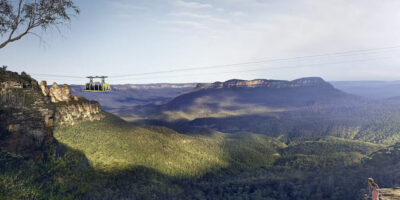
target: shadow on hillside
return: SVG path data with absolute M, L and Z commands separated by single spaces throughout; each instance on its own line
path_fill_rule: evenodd
M 87 158 L 79 151 L 67 147 L 64 157 L 65 163 L 57 174 L 51 176 L 64 177 L 63 186 L 67 185 L 67 189 L 53 191 L 65 195 L 73 190 L 76 199 L 236 199 L 342 199 L 356 199 L 360 196 L 359 191 L 364 188 L 364 184 L 369 175 L 375 174 L 378 180 L 385 180 L 381 177 L 389 177 L 386 172 L 375 172 L 379 167 L 368 168 L 361 166 L 336 166 L 327 168 L 309 167 L 308 162 L 315 162 L 314 157 L 302 156 L 306 159 L 295 159 L 279 160 L 282 162 L 274 162 L 274 158 L 265 156 L 275 153 L 261 147 L 270 147 L 272 143 L 260 143 L 263 138 L 255 137 L 241 137 L 237 134 L 225 137 L 221 148 L 224 155 L 223 160 L 229 164 L 223 168 L 217 166 L 209 168 L 207 172 L 197 177 L 180 177 L 170 176 L 157 170 L 143 166 L 132 166 L 122 169 L 113 169 L 105 171 L 96 170 L 90 165 L 78 164 L 87 162 Z M 116 127 L 125 126 L 130 129 L 132 126 L 115 117 Z M 83 156 L 82 161 L 75 159 L 74 154 L 78 157 Z M 232 142 L 232 137 L 239 137 Z M 201 130 L 196 134 L 202 134 Z M 264 162 L 258 162 L 264 158 Z M 68 155 L 69 151 L 74 152 Z
M 197 118 L 193 120 L 187 120 L 183 119 L 174 121 L 169 121 L 146 119 L 133 122 L 134 125 L 154 125 L 167 127 L 184 134 L 197 134 L 205 130 L 210 129 L 226 133 L 252 132 L 273 137 L 280 137 L 282 141 L 289 142 L 293 140 L 313 140 L 328 136 L 333 136 L 351 139 L 355 138 L 371 142 L 393 144 L 391 137 L 396 137 L 399 127 L 397 121 L 400 117 L 398 109 L 376 106 L 377 107 L 338 108 L 336 107 L 319 109 L 315 107 L 306 108 L 297 110 L 271 114 L 256 114 L 242 115 L 238 116 Z M 385 136 L 381 138 L 377 138 L 375 132 L 385 131 Z M 373 124 L 374 129 L 370 128 Z
M 367 176 L 373 174 L 382 186 L 386 186 L 388 175 L 392 174 L 396 167 L 388 164 L 383 171 L 376 170 L 382 167 L 379 163 L 371 164 L 372 160 L 367 161 L 371 169 L 360 168 L 359 166 L 334 168 L 328 170 L 324 169 L 306 169 L 299 167 L 273 165 L 269 167 L 257 167 L 249 169 L 238 168 L 232 160 L 229 166 L 211 171 L 199 177 L 186 178 L 169 176 L 152 169 L 141 166 L 132 166 L 123 170 L 101 171 L 94 169 L 89 163 L 87 158 L 82 152 L 60 144 L 59 156 L 56 160 L 51 160 L 46 164 L 40 164 L 34 167 L 28 162 L 13 158 L 1 159 L 2 163 L 8 163 L 0 166 L 2 174 L 21 173 L 18 181 L 23 182 L 31 187 L 40 187 L 44 198 L 64 199 L 66 197 L 73 199 L 236 199 L 357 199 L 364 191 Z M 247 148 L 241 148 L 235 142 L 232 146 L 241 151 Z M 244 151 L 243 160 L 249 157 L 249 153 Z M 398 159 L 393 157 L 393 153 L 388 156 L 394 161 Z M 21 187 L 17 181 L 16 184 L 19 191 Z M 390 180 L 388 183 L 397 183 Z M 23 185 L 23 188 L 29 186 Z M 225 152 L 230 154 L 233 152 Z

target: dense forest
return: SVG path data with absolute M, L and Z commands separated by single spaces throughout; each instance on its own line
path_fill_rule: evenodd
M 87 122 L 71 127 L 59 129 L 55 132 L 55 137 L 63 146 L 63 155 L 56 158 L 49 157 L 49 161 L 39 164 L 34 164 L 19 157 L 3 152 L 1 156 L 1 183 L 1 198 L 10 199 L 358 199 L 367 192 L 367 177 L 373 177 L 383 188 L 399 184 L 400 145 L 388 146 L 332 137 L 312 141 L 298 142 L 287 145 L 273 138 L 258 134 L 245 133 L 229 134 L 214 131 L 206 134 L 181 134 L 169 129 L 158 127 L 141 127 L 133 126 L 109 114 L 105 119 L 95 123 Z

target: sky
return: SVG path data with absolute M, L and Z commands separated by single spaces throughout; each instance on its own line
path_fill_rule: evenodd
M 61 28 L 61 32 L 54 29 L 35 31 L 42 39 L 34 35 L 30 35 L 0 50 L 0 65 L 8 65 L 10 70 L 29 73 L 38 80 L 56 81 L 60 83 L 82 84 L 88 80 L 84 78 L 60 77 L 65 76 L 85 77 L 91 75 L 102 75 L 109 76 L 108 82 L 112 84 L 131 83 L 171 83 L 224 81 L 230 79 L 276 79 L 291 80 L 303 77 L 317 76 L 329 81 L 354 80 L 400 80 L 400 0 L 299 0 L 293 1 L 271 0 L 75 0 L 76 5 L 81 9 L 81 14 L 73 18 L 69 24 Z M 365 49 L 379 49 L 372 51 L 364 51 L 338 55 L 333 53 Z M 195 67 L 197 70 L 181 70 Z M 50 74 L 59 76 L 39 75 Z

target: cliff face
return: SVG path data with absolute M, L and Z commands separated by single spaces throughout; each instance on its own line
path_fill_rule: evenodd
M 329 83 L 325 82 L 322 78 L 316 77 L 312 77 L 308 78 L 304 78 L 291 81 L 275 80 L 258 79 L 254 80 L 242 80 L 234 79 L 223 82 L 207 83 L 201 83 L 196 86 L 196 89 L 210 89 L 233 88 L 287 88 L 310 87 L 333 87 Z
M 50 97 L 52 103 L 64 102 L 77 101 L 80 99 L 77 96 L 71 95 L 71 91 L 69 86 L 65 84 L 61 87 L 58 86 L 57 83 L 53 83 L 53 84 L 50 88 L 50 90 L 47 86 L 47 82 L 46 81 L 42 81 L 40 84 L 40 87 L 43 95 L 46 96 Z
M 52 137 L 54 113 L 55 106 L 51 104 L 49 99 L 42 95 L 38 83 L 27 75 L 23 73 L 19 75 L 15 73 L 7 71 L 0 71 L 0 150 L 6 151 L 34 159 L 35 160 L 40 160 L 44 158 L 45 144 L 51 143 L 56 144 Z
M 55 83 L 48 89 L 47 84 L 44 80 L 40 84 L 41 90 L 43 95 L 49 97 L 52 103 L 54 103 L 56 107 L 55 112 L 55 119 L 56 125 L 65 126 L 74 125 L 83 121 L 101 120 L 104 116 L 101 112 L 100 103 L 93 101 L 89 101 L 83 98 L 80 98 L 71 94 L 71 91 L 69 86 L 65 84 L 60 87 Z
M 56 111 L 55 117 L 57 125 L 61 126 L 65 126 L 74 125 L 81 122 L 86 121 L 90 121 L 99 120 L 103 118 L 105 116 L 101 112 L 100 104 L 94 101 L 80 101 L 82 100 L 67 104 L 62 104 L 57 106 Z
M 41 160 L 47 155 L 44 152 L 56 153 L 55 149 L 51 150 L 47 149 L 58 145 L 52 135 L 54 126 L 64 126 L 73 125 L 82 121 L 93 120 L 100 120 L 103 116 L 99 104 L 88 100 L 71 95 L 69 87 L 66 84 L 61 87 L 54 83 L 51 88 L 47 88 L 46 83 L 42 82 L 39 86 L 38 82 L 25 73 L 20 74 L 13 72 L 0 70 L 0 150 L 20 155 L 27 158 L 31 158 L 35 160 Z M 55 144 L 53 145 L 44 145 L 46 144 Z

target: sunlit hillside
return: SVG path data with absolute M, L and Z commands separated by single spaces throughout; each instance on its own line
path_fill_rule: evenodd
M 63 156 L 49 160 L 46 164 L 32 165 L 17 156 L 5 153 L 1 154 L 1 162 L 7 164 L 0 167 L 0 187 L 6 189 L 0 194 L 0 198 L 11 199 L 31 198 L 38 199 L 109 199 L 115 198 L 164 199 L 224 199 L 243 198 L 262 199 L 268 198 L 301 199 L 329 199 L 339 197 L 358 198 L 363 187 L 362 183 L 368 174 L 374 173 L 376 178 L 385 177 L 385 173 L 379 171 L 379 162 L 389 162 L 388 158 L 377 156 L 376 151 L 386 153 L 385 146 L 331 137 L 315 141 L 297 142 L 287 145 L 263 135 L 248 133 L 227 134 L 199 128 L 198 133 L 182 134 L 167 128 L 154 126 L 134 126 L 109 113 L 101 121 L 85 122 L 65 128 L 58 128 L 53 135 L 63 147 Z M 46 181 L 36 181 L 45 177 Z M 276 192 L 284 189 L 285 193 Z M 367 162 L 367 167 L 363 166 Z
M 286 146 L 276 140 L 262 135 L 248 134 L 229 135 L 213 131 L 206 134 L 189 135 L 181 134 L 167 128 L 154 126 L 144 127 L 134 126 L 108 113 L 107 117 L 100 121 L 82 123 L 78 125 L 65 128 L 57 129 L 54 134 L 55 138 L 61 143 L 66 145 L 71 148 L 83 152 L 93 167 L 100 170 L 110 171 L 115 170 L 121 170 L 139 166 L 153 169 L 166 175 L 175 176 L 199 176 L 205 173 L 222 168 L 253 168 L 271 165 L 276 157 L 279 156 L 276 149 Z

